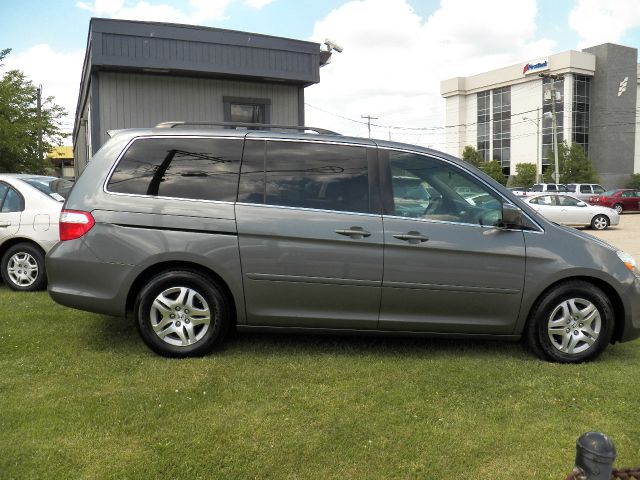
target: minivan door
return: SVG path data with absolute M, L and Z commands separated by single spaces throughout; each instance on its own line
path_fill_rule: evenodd
M 383 232 L 377 190 L 371 187 L 372 174 L 375 170 L 376 148 L 352 145 L 276 139 L 251 139 L 248 135 L 245 145 L 236 213 L 248 325 L 264 326 L 349 329 L 373 329 L 377 327 L 382 277 Z
M 384 270 L 379 330 L 390 330 L 472 334 L 512 334 L 518 316 L 523 291 L 525 267 L 525 247 L 523 231 L 498 228 L 502 213 L 502 198 L 486 185 L 450 162 L 417 153 L 381 149 L 379 154 L 383 160 L 382 178 L 385 240 Z

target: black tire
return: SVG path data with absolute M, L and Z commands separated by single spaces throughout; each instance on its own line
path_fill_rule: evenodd
M 1 263 L 1 275 L 3 280 L 8 287 L 15 291 L 36 291 L 46 288 L 47 282 L 45 267 L 44 253 L 38 246 L 28 243 L 19 243 L 7 249 L 2 258 Z
M 624 208 L 622 204 L 616 203 L 613 207 L 619 215 L 620 214 L 624 211 Z
M 576 280 L 563 283 L 544 293 L 531 310 L 525 334 L 530 348 L 542 359 L 560 363 L 581 363 L 595 359 L 610 342 L 613 334 L 615 320 L 613 308 L 609 299 L 599 288 L 587 282 Z M 590 310 L 591 305 L 595 310 Z
M 186 270 L 170 270 L 152 277 L 138 295 L 135 307 L 136 325 L 143 340 L 154 352 L 167 357 L 190 357 L 201 356 L 209 353 L 224 340 L 231 321 L 231 310 L 228 299 L 221 289 L 208 278 L 194 271 Z M 207 316 L 204 311 L 208 311 L 209 322 L 203 321 Z
M 591 228 L 595 229 L 596 230 L 604 230 L 609 227 L 610 223 L 610 219 L 605 215 L 601 214 L 597 214 L 599 215 L 594 216 L 591 222 Z

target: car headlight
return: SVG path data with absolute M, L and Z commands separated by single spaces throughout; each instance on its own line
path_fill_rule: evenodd
M 640 279 L 640 270 L 636 261 L 632 256 L 627 253 L 623 251 L 616 251 L 617 255 L 623 263 L 636 277 Z

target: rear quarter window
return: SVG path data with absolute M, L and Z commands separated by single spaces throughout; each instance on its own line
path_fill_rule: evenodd
M 145 138 L 135 140 L 126 151 L 117 165 L 107 185 L 107 191 L 117 193 L 202 200 L 227 201 L 235 201 L 236 196 L 243 139 L 187 138 Z

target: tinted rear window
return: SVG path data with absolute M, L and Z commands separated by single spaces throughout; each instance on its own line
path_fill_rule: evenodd
M 365 147 L 326 144 L 309 142 L 259 141 L 248 140 L 244 155 L 238 202 L 263 203 L 273 205 L 338 211 L 361 212 L 369 212 L 368 165 Z
M 242 139 L 179 138 L 149 138 L 135 141 L 126 152 L 118 164 L 106 188 L 111 192 L 192 199 L 224 201 L 235 201 L 242 145 Z

